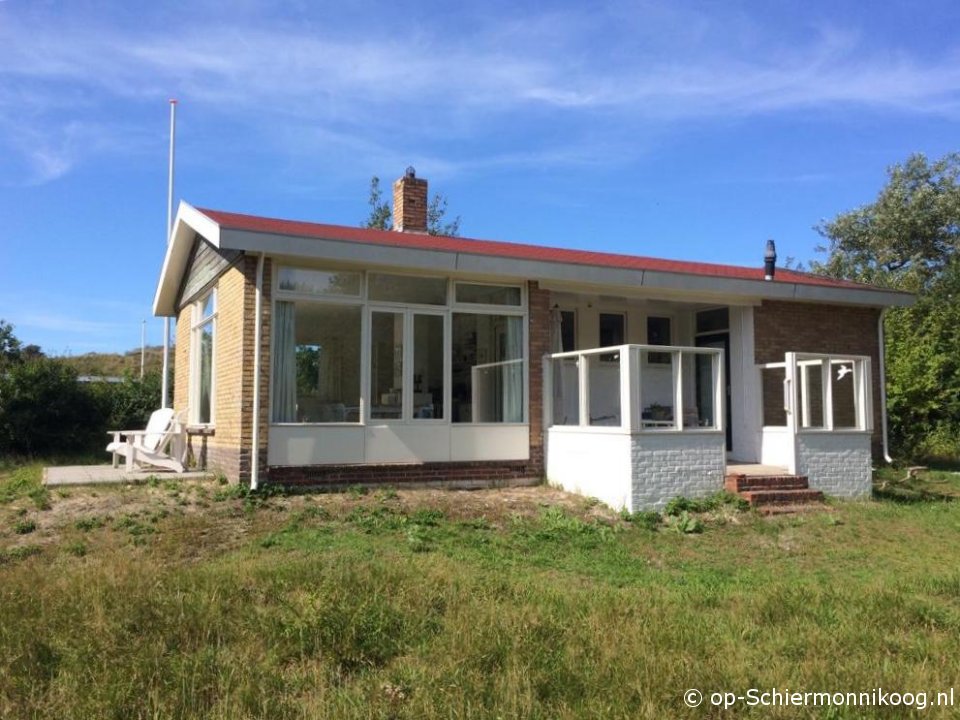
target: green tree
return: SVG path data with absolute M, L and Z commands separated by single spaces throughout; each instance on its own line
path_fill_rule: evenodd
M 448 202 L 445 196 L 439 193 L 435 193 L 428 203 L 427 216 L 428 234 L 455 237 L 459 235 L 461 219 L 459 215 L 449 221 L 445 221 L 448 209 Z M 370 208 L 369 214 L 360 227 L 385 230 L 392 229 L 392 213 L 389 203 L 384 200 L 379 177 L 373 176 L 371 180 L 368 201 Z
M 392 213 L 389 203 L 383 200 L 379 177 L 373 176 L 370 182 L 370 188 L 368 202 L 370 206 L 370 212 L 362 227 L 374 229 L 387 230 L 391 228 Z
M 8 364 L 20 361 L 21 341 L 13 334 L 14 326 L 0 317 L 0 368 Z
M 888 406 L 892 444 L 898 453 L 916 457 L 960 457 L 960 236 L 960 154 L 953 153 L 931 163 L 919 153 L 888 169 L 888 180 L 875 201 L 816 226 L 818 231 L 830 244 L 817 250 L 828 254 L 825 261 L 810 263 L 813 272 L 915 292 L 918 300 L 913 307 L 890 309 L 885 319 Z
M 956 254 L 960 237 L 960 154 L 952 153 L 932 163 L 922 154 L 913 154 L 902 164 L 888 168 L 888 181 L 874 202 L 841 214 L 832 220 L 819 224 L 815 229 L 830 242 L 827 247 L 818 247 L 818 251 L 829 253 L 826 262 L 811 262 L 811 269 L 822 274 L 914 291 L 922 291 L 937 280 Z

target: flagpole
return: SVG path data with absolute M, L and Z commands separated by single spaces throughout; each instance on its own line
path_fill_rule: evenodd
M 177 99 L 170 99 L 170 128 L 168 178 L 167 228 L 166 232 L 167 246 L 172 241 L 173 217 L 174 172 L 175 152 L 175 128 Z M 170 316 L 165 316 L 163 322 L 163 345 L 161 403 L 161 408 L 168 408 L 170 404 L 169 399 L 169 361 L 170 339 Z

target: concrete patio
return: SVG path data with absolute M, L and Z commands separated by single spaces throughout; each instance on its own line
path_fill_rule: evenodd
M 205 471 L 195 471 L 178 473 L 162 470 L 151 470 L 139 469 L 128 472 L 122 467 L 115 468 L 108 464 L 103 465 L 46 467 L 43 472 L 43 485 L 50 486 L 124 484 L 142 483 L 154 477 L 163 480 L 193 480 L 209 478 L 211 474 Z

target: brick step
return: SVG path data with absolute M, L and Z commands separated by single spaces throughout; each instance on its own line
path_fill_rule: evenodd
M 805 489 L 809 487 L 807 477 L 794 475 L 776 475 L 748 476 L 740 474 L 732 474 L 725 477 L 725 488 L 728 492 L 737 493 L 754 490 L 786 490 Z
M 806 489 L 768 489 L 764 490 L 752 490 L 739 492 L 740 496 L 747 500 L 751 506 L 756 507 L 774 505 L 793 505 L 819 502 L 823 500 L 823 494 L 820 490 Z

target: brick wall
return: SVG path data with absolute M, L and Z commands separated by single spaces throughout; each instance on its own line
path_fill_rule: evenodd
M 550 352 L 550 292 L 540 289 L 537 282 L 532 281 L 528 283 L 529 341 L 529 404 L 530 460 L 536 469 L 538 475 L 543 475 L 544 469 L 543 396 L 543 370 L 542 357 Z
M 252 454 L 256 275 L 257 258 L 244 257 L 217 280 L 217 313 L 214 343 L 214 369 L 213 428 L 190 433 L 190 451 L 196 465 L 224 474 L 233 482 L 249 483 Z M 267 422 L 269 418 L 269 382 L 271 322 L 270 287 L 270 261 L 264 261 L 264 294 L 262 308 L 261 403 L 260 468 L 266 469 Z M 192 307 L 188 305 L 181 310 L 177 327 L 175 409 L 185 412 L 189 407 L 190 334 Z
M 393 183 L 393 222 L 394 230 L 401 231 L 426 233 L 428 228 L 428 182 L 424 179 L 406 175 Z
M 867 355 L 871 358 L 873 407 L 874 413 L 872 445 L 874 456 L 878 458 L 882 450 L 880 408 L 878 318 L 881 310 L 874 308 L 777 301 L 764 301 L 761 306 L 754 309 L 755 363 L 782 362 L 787 351 L 819 353 Z M 773 394 L 782 403 L 782 395 Z
M 632 493 L 630 510 L 661 509 L 674 497 L 702 497 L 716 492 L 722 489 L 726 460 L 725 436 L 721 433 L 665 433 L 661 435 L 650 433 L 631 435 L 631 471 Z
M 540 470 L 532 462 L 523 461 L 455 462 L 324 465 L 270 467 L 270 481 L 292 486 L 337 488 L 354 484 L 431 485 L 465 488 L 474 488 L 538 484 L 541 480 Z

